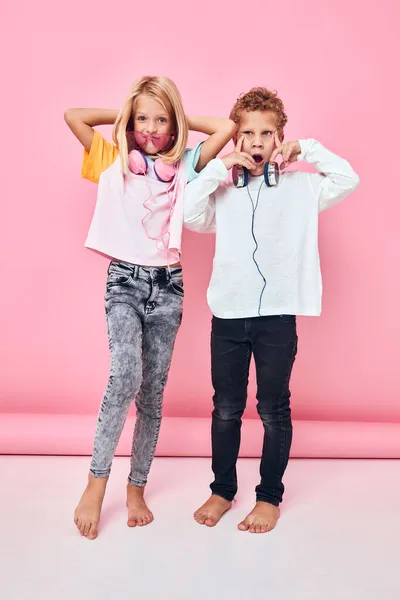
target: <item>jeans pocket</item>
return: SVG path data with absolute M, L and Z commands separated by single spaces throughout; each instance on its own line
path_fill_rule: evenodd
M 109 266 L 108 271 L 107 285 L 122 285 L 127 284 L 131 280 L 132 274 L 132 270 L 128 266 L 118 262 L 112 261 Z
M 184 292 L 183 283 L 182 281 L 180 282 L 172 280 L 171 279 L 170 285 L 172 289 L 175 294 L 182 297 L 184 296 Z

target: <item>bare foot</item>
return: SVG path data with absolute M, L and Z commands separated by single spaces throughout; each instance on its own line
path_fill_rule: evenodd
M 260 501 L 256 503 L 254 508 L 238 526 L 241 531 L 248 531 L 252 533 L 265 533 L 270 531 L 275 527 L 280 515 L 280 510 L 278 507 L 266 502 Z
M 102 505 L 108 480 L 108 478 L 96 478 L 89 474 L 87 486 L 74 513 L 74 521 L 82 536 L 86 537 L 91 540 L 96 539 L 98 532 L 98 527 Z
M 199 524 L 204 525 L 204 524 L 209 527 L 214 527 L 219 521 L 225 512 L 227 512 L 231 507 L 232 503 L 229 501 L 219 496 L 215 495 L 211 495 L 211 496 L 204 505 L 201 506 L 194 514 L 194 518 Z
M 144 526 L 152 522 L 154 518 L 153 515 L 147 506 L 144 500 L 144 487 L 139 487 L 128 484 L 127 487 L 128 527 Z

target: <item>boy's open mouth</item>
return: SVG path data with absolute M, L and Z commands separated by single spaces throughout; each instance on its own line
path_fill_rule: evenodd
M 262 155 L 258 154 L 254 154 L 256 155 L 253 155 L 253 158 L 257 164 L 261 164 L 263 162 L 263 158 Z

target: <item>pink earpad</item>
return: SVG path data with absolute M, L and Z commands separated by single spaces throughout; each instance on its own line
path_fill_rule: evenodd
M 137 150 L 132 150 L 128 156 L 128 165 L 131 172 L 135 174 L 142 174 L 142 175 L 146 174 L 148 165 L 146 157 L 142 153 Z
M 156 175 L 159 180 L 163 182 L 168 182 L 172 181 L 175 176 L 177 170 L 176 163 L 170 164 L 172 163 L 166 163 L 160 159 L 155 160 L 154 170 Z

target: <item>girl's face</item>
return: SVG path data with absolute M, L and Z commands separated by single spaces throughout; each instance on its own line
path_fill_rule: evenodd
M 162 136 L 170 136 L 174 134 L 173 127 L 173 122 L 165 109 L 159 102 L 147 95 L 142 94 L 137 98 L 136 108 L 134 112 L 134 131 L 146 135 L 155 136 L 160 135 L 162 140 Z M 145 141 L 141 148 L 148 155 L 157 154 L 160 150 L 159 144 L 157 147 L 150 139 Z

